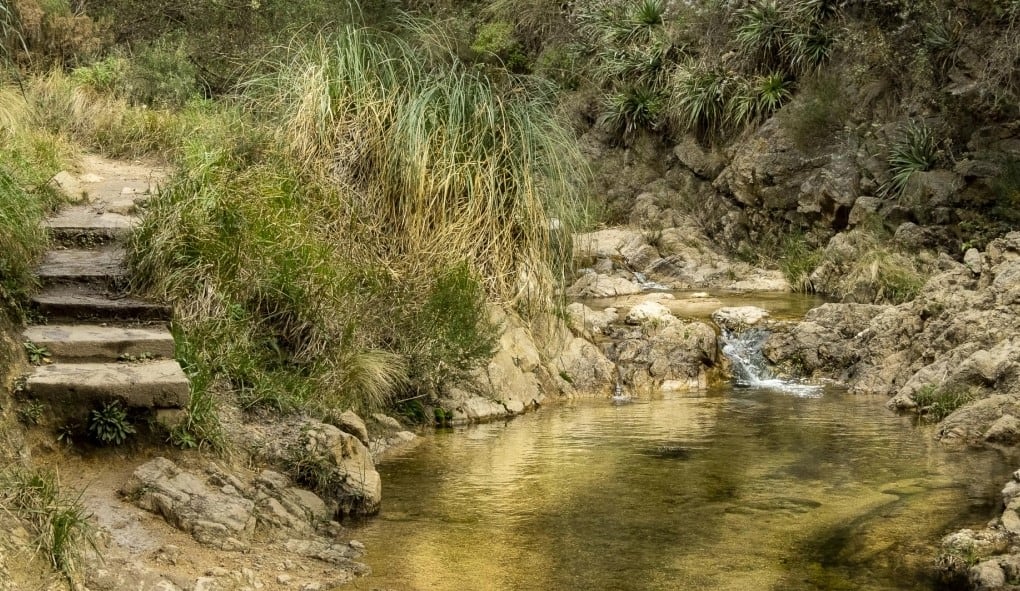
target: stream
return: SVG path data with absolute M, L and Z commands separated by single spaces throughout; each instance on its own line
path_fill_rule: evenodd
M 1000 503 L 999 491 L 1015 466 L 999 452 L 953 449 L 934 442 L 930 427 L 916 425 L 914 417 L 893 415 L 876 397 L 850 395 L 836 386 L 790 387 L 735 372 L 736 382 L 752 387 L 728 386 L 698 394 L 668 393 L 624 404 L 602 399 L 559 404 L 509 421 L 438 431 L 419 446 L 378 466 L 384 483 L 384 506 L 379 517 L 354 527 L 353 536 L 365 544 L 372 574 L 347 588 L 404 591 L 584 590 L 823 591 L 937 590 L 929 574 L 939 538 L 955 528 L 986 523 Z M 741 343 L 726 341 L 740 353 Z
M 934 442 L 928 429 L 913 427 L 911 418 L 894 416 L 877 400 L 828 388 L 811 397 L 763 389 L 721 389 L 699 397 L 675 396 L 617 406 L 606 400 L 590 400 L 543 410 L 510 421 L 439 432 L 413 451 L 381 464 L 385 500 L 381 515 L 353 532 L 369 548 L 365 559 L 375 573 L 351 586 L 358 589 L 429 590 L 678 590 L 915 590 L 936 588 L 924 575 L 939 537 L 953 527 L 987 521 L 998 501 L 998 492 L 1012 469 L 997 452 L 951 451 Z

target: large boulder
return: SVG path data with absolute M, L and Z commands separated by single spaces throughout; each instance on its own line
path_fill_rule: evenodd
M 299 442 L 290 451 L 292 469 L 299 479 L 312 485 L 331 502 L 335 503 L 340 516 L 364 516 L 376 514 L 381 507 L 382 495 L 381 479 L 375 468 L 369 449 L 355 436 L 344 432 L 332 425 L 310 420 L 302 427 Z
M 612 335 L 612 344 L 608 349 L 609 356 L 619 367 L 625 385 L 638 390 L 656 390 L 664 387 L 676 391 L 702 390 L 714 383 L 719 376 L 717 361 L 718 348 L 716 331 L 706 323 L 694 321 L 686 321 L 670 316 L 668 321 L 647 322 L 638 327 L 624 326 L 616 327 Z
M 572 298 L 607 298 L 640 293 L 642 289 L 640 285 L 625 278 L 590 272 L 582 274 L 567 290 L 567 295 Z

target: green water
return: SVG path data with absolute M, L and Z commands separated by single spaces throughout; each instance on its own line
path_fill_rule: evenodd
M 1013 467 L 997 452 L 951 451 L 932 441 L 930 432 L 886 411 L 881 400 L 830 390 L 814 397 L 750 390 L 722 390 L 699 397 L 677 395 L 619 406 L 598 399 L 550 408 L 510 421 L 439 433 L 406 455 L 383 463 L 384 505 L 381 515 L 352 533 L 368 547 L 365 559 L 375 572 L 350 587 L 359 589 L 428 590 L 912 590 L 935 588 L 924 575 L 939 537 L 953 527 L 984 522 L 992 515 L 998 492 Z

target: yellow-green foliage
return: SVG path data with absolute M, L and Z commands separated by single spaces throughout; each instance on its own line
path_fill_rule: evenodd
M 28 106 L 14 90 L 0 87 L 0 314 L 10 315 L 19 311 L 28 292 L 34 284 L 33 266 L 48 244 L 46 233 L 40 225 L 42 219 L 59 200 L 57 192 L 48 184 L 50 176 L 57 172 L 66 153 L 60 140 L 42 131 L 33 129 L 27 123 Z

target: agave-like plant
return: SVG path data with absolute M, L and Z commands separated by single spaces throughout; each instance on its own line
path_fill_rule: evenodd
M 782 72 L 772 72 L 771 73 L 759 76 L 755 81 L 755 88 L 757 96 L 759 112 L 765 115 L 769 115 L 783 106 L 792 96 L 789 82 Z
M 736 31 L 736 41 L 743 51 L 766 64 L 775 65 L 787 49 L 787 45 L 793 31 L 793 25 L 777 0 L 758 0 L 739 12 L 739 24 Z
M 932 169 L 937 163 L 937 144 L 932 130 L 922 122 L 910 121 L 902 131 L 900 139 L 893 144 L 887 161 L 891 174 L 890 180 L 883 186 L 882 191 L 883 195 L 891 195 L 902 196 L 913 173 L 926 171 Z
M 679 128 L 706 136 L 718 135 L 725 129 L 730 121 L 730 102 L 734 93 L 739 92 L 739 81 L 723 70 L 696 65 L 692 65 L 678 70 L 670 85 L 671 104 L 670 109 L 671 118 Z
M 627 87 L 606 97 L 604 111 L 599 120 L 599 124 L 624 137 L 631 135 L 639 129 L 653 128 L 657 125 L 662 105 L 662 97 L 659 91 L 651 87 L 643 85 L 636 85 Z
M 772 72 L 768 74 L 758 76 L 752 80 L 740 78 L 734 80 L 733 89 L 727 100 L 727 120 L 734 128 L 739 129 L 755 121 L 767 118 L 789 100 L 791 96 L 790 84 L 784 75 L 780 72 Z
M 828 59 L 835 39 L 831 29 L 823 25 L 818 25 L 793 33 L 789 41 L 788 51 L 790 55 L 790 61 L 792 66 L 801 71 L 815 70 Z
M 624 14 L 618 30 L 620 40 L 627 42 L 645 42 L 651 40 L 662 28 L 665 22 L 664 18 L 666 7 L 666 0 L 641 0 L 636 4 L 632 5 Z

